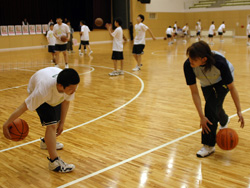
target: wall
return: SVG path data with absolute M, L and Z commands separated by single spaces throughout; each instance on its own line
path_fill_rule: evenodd
M 175 0 L 173 4 L 173 0 L 151 0 L 151 3 L 146 5 L 146 12 L 184 12 L 184 4 L 185 0 Z

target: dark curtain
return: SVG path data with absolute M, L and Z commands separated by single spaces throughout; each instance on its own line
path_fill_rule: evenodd
M 94 21 L 93 22 L 93 28 L 101 29 L 105 28 L 105 23 L 111 23 L 111 0 L 93 0 L 93 20 L 95 20 L 97 18 L 102 18 L 104 23 L 102 27 L 99 27 L 95 26 Z
M 93 6 L 93 0 L 62 0 L 58 1 L 48 0 L 22 0 L 14 1 L 9 0 L 5 1 L 1 1 L 0 10 L 0 25 L 21 25 L 24 18 L 27 18 L 29 24 L 47 24 L 51 18 L 56 23 L 56 17 L 66 18 L 71 21 L 72 26 L 77 32 L 79 29 L 79 21 L 84 19 L 86 23 L 92 30 L 93 26 Z

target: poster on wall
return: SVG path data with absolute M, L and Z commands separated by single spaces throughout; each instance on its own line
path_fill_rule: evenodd
M 46 34 L 48 30 L 48 25 L 47 24 L 43 24 L 42 26 L 42 30 L 43 34 Z
M 9 36 L 11 36 L 15 35 L 15 29 L 13 25 L 9 25 L 8 28 L 8 32 Z
M 1 26 L 1 35 L 4 36 L 8 36 L 8 30 L 7 26 Z
M 30 34 L 36 34 L 35 29 L 35 25 L 29 25 L 29 28 Z
M 22 27 L 23 35 L 28 35 L 29 34 L 29 30 L 28 25 L 23 25 Z
M 20 25 L 15 25 L 16 36 L 17 35 L 22 35 L 22 26 Z
M 36 25 L 36 34 L 42 34 L 42 26 L 40 25 Z

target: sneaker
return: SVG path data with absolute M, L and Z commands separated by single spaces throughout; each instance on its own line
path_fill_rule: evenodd
M 109 72 L 109 76 L 118 76 L 120 74 L 116 71 L 114 71 L 110 73 Z
M 79 53 L 80 57 L 81 56 L 85 55 L 83 53 Z
M 68 63 L 65 63 L 65 69 L 68 68 L 69 68 L 69 67 Z
M 81 53 L 81 49 L 77 50 L 80 52 L 78 53 Z
M 223 41 L 225 40 L 220 40 L 221 43 L 225 42 Z
M 187 41 L 185 40 L 183 40 L 183 43 L 187 43 Z
M 169 42 L 168 45 L 171 45 L 173 43 Z
M 118 73 L 120 75 L 124 75 L 124 71 L 123 70 L 119 70 Z
M 210 146 L 206 145 L 202 145 L 204 146 L 198 151 L 196 155 L 198 156 L 196 157 L 202 158 L 206 157 L 210 155 L 215 152 L 215 147 Z
M 41 142 L 40 143 L 40 148 L 46 150 L 47 148 L 47 146 L 45 142 L 44 138 L 40 138 Z M 64 145 L 62 143 L 58 142 L 56 142 L 56 149 L 59 150 L 63 149 Z
M 226 124 L 223 126 L 221 124 L 219 130 L 223 129 L 228 128 L 228 125 L 230 121 L 230 118 L 228 118 L 228 120 Z
M 139 71 L 141 69 L 139 68 L 141 67 L 137 66 L 131 70 L 135 71 Z
M 69 54 L 71 54 L 71 51 L 68 51 Z
M 247 43 L 247 46 L 250 46 L 250 43 Z
M 48 158 L 49 162 L 49 166 L 48 164 L 49 170 L 51 170 L 52 171 L 65 173 L 73 171 L 75 169 L 75 165 L 71 164 L 68 164 L 64 162 L 61 158 L 57 157 L 57 158 L 52 161 L 52 160 Z
M 89 54 L 90 55 L 94 52 L 92 51 L 90 51 Z
M 55 67 L 59 68 L 59 65 L 57 64 L 55 64 Z
M 85 48 L 84 53 L 87 54 L 87 49 L 86 50 Z

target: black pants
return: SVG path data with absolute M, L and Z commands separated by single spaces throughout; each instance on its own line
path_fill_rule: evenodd
M 218 83 L 210 86 L 204 87 L 202 87 L 203 94 L 205 98 L 206 102 L 205 107 L 205 116 L 209 119 L 212 124 L 213 125 L 207 124 L 211 132 L 202 134 L 202 144 L 204 144 L 210 146 L 215 146 L 216 140 L 216 134 L 218 123 L 219 121 L 221 125 L 222 126 L 226 125 L 227 122 L 229 117 L 228 116 L 225 112 L 223 108 L 223 103 L 226 96 L 229 90 L 227 86 L 226 85 L 222 85 L 222 81 Z

